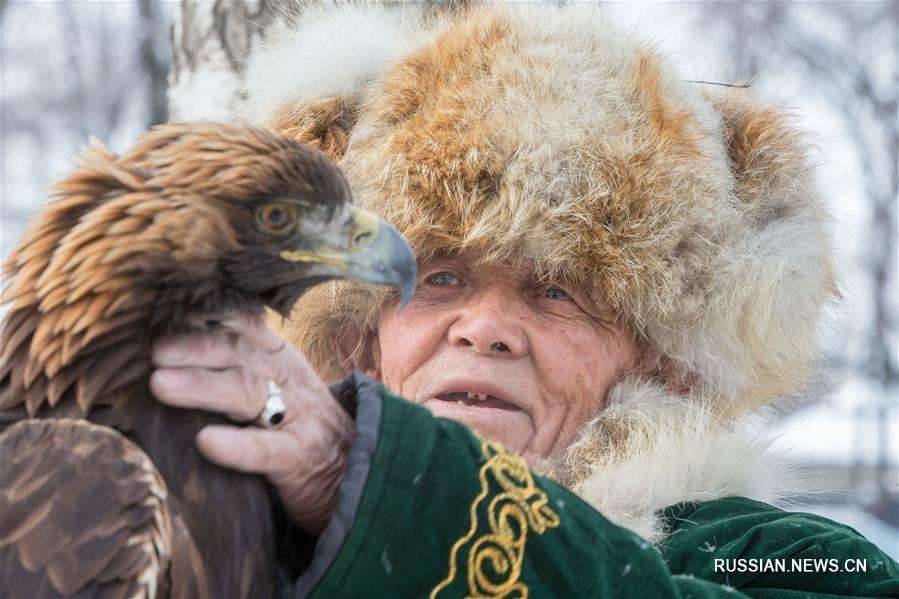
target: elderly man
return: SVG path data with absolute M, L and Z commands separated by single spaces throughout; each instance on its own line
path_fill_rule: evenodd
M 389 218 L 409 239 L 419 256 L 419 286 L 408 306 L 378 289 L 340 283 L 306 296 L 279 337 L 261 323 L 238 317 L 230 324 L 239 335 L 172 338 L 156 346 L 152 391 L 165 403 L 224 412 L 237 422 L 254 420 L 282 396 L 286 414 L 279 426 L 204 428 L 196 442 L 211 461 L 270 478 L 293 526 L 286 541 L 296 549 L 316 543 L 312 559 L 298 557 L 295 593 L 325 596 L 688 596 L 899 595 L 898 565 L 853 530 L 815 516 L 785 512 L 769 505 L 789 490 L 766 443 L 741 427 L 745 415 L 803 386 L 816 355 L 815 328 L 835 288 L 827 220 L 797 132 L 776 112 L 733 92 L 722 95 L 681 80 L 660 57 L 610 28 L 593 6 L 489 6 L 424 19 L 416 9 L 338 8 L 305 15 L 301 29 L 282 32 L 251 56 L 247 84 L 251 119 L 323 149 L 344 168 L 360 204 Z M 328 390 L 325 384 L 355 369 L 369 374 L 352 374 Z

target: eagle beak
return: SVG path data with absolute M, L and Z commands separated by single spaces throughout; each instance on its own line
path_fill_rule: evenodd
M 416 261 L 413 251 L 403 236 L 390 224 L 367 211 L 349 206 L 350 215 L 349 228 L 344 221 L 340 226 L 341 232 L 323 231 L 318 236 L 321 241 L 310 249 L 281 251 L 281 256 L 284 260 L 295 262 L 313 262 L 321 264 L 333 278 L 356 280 L 368 283 L 399 286 L 402 306 L 406 305 L 414 293 L 416 280 Z

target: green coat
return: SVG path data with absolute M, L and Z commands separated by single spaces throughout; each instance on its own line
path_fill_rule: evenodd
M 608 521 L 603 515 L 557 484 L 532 474 L 522 459 L 475 436 L 462 425 L 432 416 L 427 410 L 391 395 L 371 380 L 355 374 L 335 387 L 335 393 L 356 418 L 358 430 L 335 515 L 288 594 L 295 597 L 461 597 L 465 596 L 538 597 L 807 597 L 852 596 L 899 597 L 899 565 L 853 529 L 817 516 L 782 511 L 760 502 L 738 497 L 671 506 L 663 512 L 669 533 L 663 546 L 657 548 L 631 532 Z M 300 535 L 288 533 L 287 541 L 296 547 L 310 542 Z

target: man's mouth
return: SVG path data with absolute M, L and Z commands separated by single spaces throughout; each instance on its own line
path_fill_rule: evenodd
M 520 408 L 491 395 L 483 393 L 459 391 L 461 392 L 450 392 L 438 394 L 437 399 L 461 405 L 482 408 L 490 408 L 514 411 L 520 410 Z

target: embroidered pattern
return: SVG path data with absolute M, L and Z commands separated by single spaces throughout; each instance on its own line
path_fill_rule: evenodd
M 522 458 L 508 453 L 502 446 L 484 441 L 481 449 L 487 461 L 479 471 L 481 490 L 470 507 L 470 530 L 455 543 L 451 551 L 448 576 L 432 590 L 430 597 L 434 599 L 456 580 L 461 552 L 467 549 L 467 574 L 468 597 L 528 597 L 528 588 L 519 580 L 529 531 L 540 534 L 559 525 L 558 515 L 549 507 L 546 493 L 535 485 L 532 474 Z M 479 508 L 492 489 L 498 491 L 491 499 L 486 509 L 486 522 L 479 518 Z

